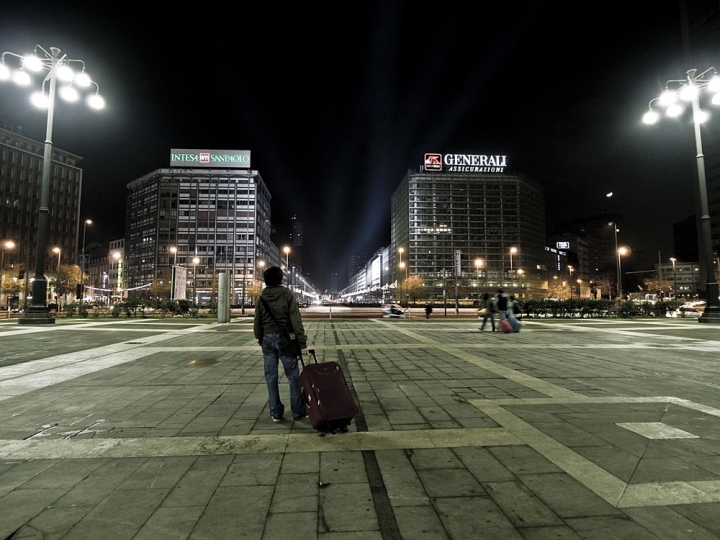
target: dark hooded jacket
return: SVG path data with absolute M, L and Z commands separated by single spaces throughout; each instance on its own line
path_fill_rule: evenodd
M 295 334 L 301 348 L 307 348 L 307 340 L 297 302 L 292 292 L 283 286 L 267 286 L 260 296 L 265 299 L 282 329 Z M 268 313 L 262 301 L 258 298 L 255 309 L 254 322 L 254 334 L 258 342 L 262 340 L 264 334 L 275 333 L 280 331 L 273 320 L 272 316 Z

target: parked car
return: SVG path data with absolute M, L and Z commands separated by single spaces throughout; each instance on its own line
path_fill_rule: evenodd
M 702 314 L 702 312 L 692 307 L 681 307 L 674 310 L 668 310 L 666 313 L 666 317 L 675 318 L 699 318 Z

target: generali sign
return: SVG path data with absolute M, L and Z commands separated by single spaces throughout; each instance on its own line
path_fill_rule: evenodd
M 450 172 L 473 172 L 486 173 L 490 172 L 499 173 L 505 172 L 506 164 L 506 155 L 500 155 L 450 154 L 428 153 L 424 155 L 424 171 L 437 172 L 441 171 Z
M 210 150 L 188 149 L 171 149 L 171 155 L 170 166 L 190 168 L 198 167 L 217 168 L 250 168 L 250 151 L 244 150 Z

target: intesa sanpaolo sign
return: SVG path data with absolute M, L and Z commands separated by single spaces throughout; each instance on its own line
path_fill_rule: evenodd
M 424 155 L 424 170 L 430 172 L 459 172 L 500 173 L 505 172 L 506 166 L 506 155 L 450 154 L 428 153 Z
M 176 167 L 193 168 L 197 167 L 210 168 L 250 168 L 251 159 L 250 161 L 251 152 L 248 150 L 221 150 L 187 149 L 172 149 L 171 154 L 170 167 Z

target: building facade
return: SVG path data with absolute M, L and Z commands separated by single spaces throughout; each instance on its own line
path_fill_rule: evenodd
M 5 250 L 1 272 L 7 278 L 21 281 L 22 297 L 28 289 L 28 280 L 35 272 L 37 235 L 44 143 L 24 136 L 6 122 L 0 125 L 0 240 L 5 244 L 8 240 L 14 244 L 14 248 Z M 80 208 L 82 185 L 82 170 L 76 165 L 83 159 L 77 155 L 53 147 L 50 181 L 50 197 L 47 239 L 48 252 L 45 257 L 44 274 L 51 275 L 59 260 L 62 265 L 75 264 L 77 257 Z
M 248 168 L 227 168 L 227 162 L 221 161 L 202 168 L 186 168 L 182 166 L 156 170 L 128 184 L 125 248 L 125 260 L 122 279 L 129 292 L 171 281 L 173 264 L 187 268 L 188 284 L 202 305 L 212 301 L 216 295 L 218 274 L 223 271 L 232 276 L 232 304 L 249 303 L 248 289 L 259 286 L 263 267 L 280 264 L 278 249 L 270 242 L 271 226 L 270 194 L 259 172 Z
M 456 276 L 460 284 L 476 294 L 502 287 L 510 289 L 521 296 L 542 294 L 543 286 L 547 287 L 547 269 L 544 200 L 544 193 L 540 186 L 525 175 L 505 174 L 505 156 L 490 156 L 492 162 L 503 166 L 487 166 L 489 156 L 478 156 L 427 154 L 423 171 L 407 173 L 392 197 L 391 204 L 391 279 L 395 281 L 416 275 L 421 277 L 430 295 L 455 282 Z M 427 156 L 440 156 L 429 162 Z M 400 255 L 406 267 L 400 268 Z
M 655 271 L 658 276 L 660 289 L 664 292 L 665 296 L 689 301 L 696 300 L 699 295 L 700 291 L 704 289 L 704 283 L 701 278 L 700 267 L 699 262 L 681 262 L 677 261 L 674 265 L 670 263 L 655 264 Z

